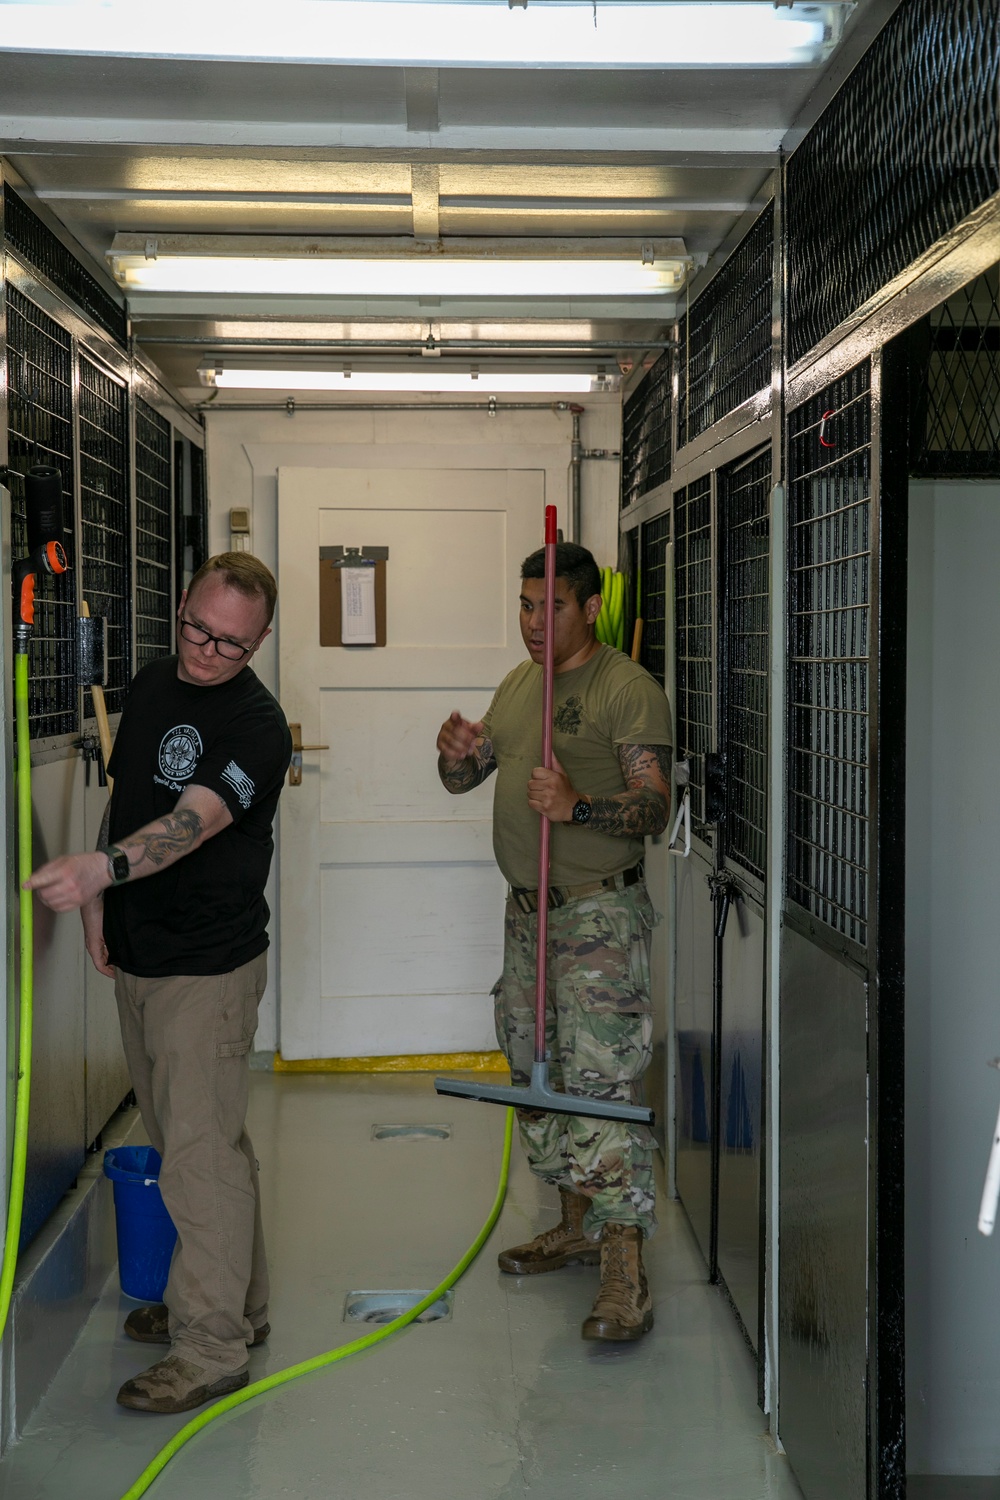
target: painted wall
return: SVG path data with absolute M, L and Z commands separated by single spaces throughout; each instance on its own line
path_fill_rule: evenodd
M 572 417 L 545 406 L 529 412 L 437 411 L 430 400 L 425 410 L 404 412 L 310 411 L 302 401 L 295 412 L 206 413 L 210 548 L 214 552 L 229 549 L 229 508 L 248 507 L 251 513 L 251 550 L 277 572 L 277 473 L 279 466 L 366 468 L 384 466 L 495 468 L 531 468 L 544 470 L 546 502 L 559 506 L 559 524 L 568 532 L 568 479 Z M 600 564 L 615 564 L 617 556 L 619 473 L 617 461 L 596 460 L 583 464 L 580 541 L 592 550 Z M 584 448 L 618 448 L 621 430 L 619 398 L 611 394 L 583 397 L 582 440 Z M 277 1048 L 280 1035 L 280 932 L 272 914 L 270 982 L 261 1009 L 256 1047 L 264 1052 Z M 255 667 L 265 684 L 280 696 L 277 674 L 277 645 L 280 622 L 280 600 L 276 628 L 255 659 Z M 267 898 L 273 914 L 277 911 L 273 872 Z
M 980 1198 L 1000 1097 L 1000 1075 L 986 1064 L 1000 1053 L 1000 923 L 997 915 L 1000 866 L 1000 798 L 996 789 L 1000 739 L 1000 678 L 995 661 L 1000 632 L 1000 484 L 993 482 L 936 482 L 911 486 L 908 635 L 906 1056 L 907 1458 L 910 1473 L 1000 1475 L 1000 1235 L 987 1240 L 976 1230 Z

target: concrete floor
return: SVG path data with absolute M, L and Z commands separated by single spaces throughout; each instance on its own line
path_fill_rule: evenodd
M 661 1230 L 646 1251 L 657 1311 L 655 1330 L 637 1345 L 614 1348 L 582 1343 L 578 1333 L 597 1286 L 597 1268 L 571 1268 L 546 1277 L 520 1280 L 499 1275 L 494 1258 L 500 1245 L 520 1241 L 551 1220 L 556 1197 L 529 1175 L 516 1146 L 502 1220 L 483 1253 L 456 1288 L 453 1319 L 409 1328 L 381 1346 L 257 1399 L 198 1435 L 151 1486 L 153 1500 L 526 1500 L 605 1500 L 613 1493 L 644 1500 L 801 1500 L 786 1459 L 776 1452 L 756 1403 L 754 1367 L 726 1303 L 710 1286 L 680 1206 L 662 1203 Z M 497 1107 L 437 1098 L 429 1077 L 257 1075 L 252 1076 L 251 1131 L 259 1158 L 274 1288 L 270 1343 L 251 1355 L 251 1380 L 350 1340 L 365 1330 L 342 1321 L 349 1290 L 430 1289 L 446 1274 L 478 1232 L 494 1196 L 505 1116 Z M 0 1463 L 0 1497 L 16 1500 L 117 1500 L 185 1419 L 126 1412 L 114 1400 L 120 1382 L 152 1362 L 152 1352 L 126 1339 L 120 1325 L 131 1305 L 114 1277 L 25 1435 Z M 450 1141 L 371 1140 L 375 1123 L 449 1123 Z

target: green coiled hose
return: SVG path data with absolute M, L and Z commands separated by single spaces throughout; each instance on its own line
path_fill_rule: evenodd
M 19 1023 L 17 1057 L 15 1120 L 3 1261 L 0 1273 L 0 1335 L 6 1327 L 16 1266 L 22 1217 L 27 1149 L 32 1052 L 33 986 L 33 894 L 23 887 L 32 872 L 32 816 L 27 641 L 19 638 L 15 658 L 16 771 L 18 831 L 18 870 L 20 933 Z
M 279 1386 L 371 1347 L 412 1323 L 458 1281 L 478 1255 L 493 1229 L 504 1202 L 508 1180 L 514 1117 L 514 1109 L 507 1108 L 500 1174 L 496 1195 L 487 1219 L 475 1240 L 449 1274 L 412 1309 L 375 1331 L 349 1343 L 265 1377 L 220 1400 L 184 1426 L 158 1453 L 121 1500 L 139 1500 L 172 1457 L 193 1437 L 213 1421 L 238 1406 Z
M 32 816 L 27 641 L 15 656 L 15 697 L 20 941 L 19 1026 L 15 1122 L 3 1263 L 0 1272 L 0 1335 L 6 1325 L 16 1267 L 23 1209 L 31 1077 L 33 1000 L 33 894 L 23 886 L 32 873 Z M 187 1424 L 162 1448 L 121 1500 L 139 1500 L 170 1460 L 189 1440 L 220 1416 L 259 1395 L 374 1346 L 415 1321 L 460 1279 L 481 1251 L 500 1214 L 508 1183 L 514 1111 L 507 1109 L 499 1183 L 491 1210 L 476 1239 L 446 1277 L 412 1309 L 370 1334 L 261 1379 L 220 1400 Z

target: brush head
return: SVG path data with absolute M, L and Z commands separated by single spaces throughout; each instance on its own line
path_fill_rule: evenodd
M 536 1065 L 528 1088 L 482 1082 L 474 1079 L 435 1078 L 436 1093 L 509 1107 L 601 1119 L 618 1120 L 650 1126 L 655 1122 L 655 1113 L 648 1107 L 561 1093 L 549 1088 L 547 1077 L 547 1065 Z M 545 1069 L 544 1075 L 538 1070 Z

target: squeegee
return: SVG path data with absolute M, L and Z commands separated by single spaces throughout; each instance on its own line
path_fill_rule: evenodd
M 537 940 L 534 1059 L 528 1088 L 438 1077 L 434 1082 L 437 1093 L 507 1106 L 652 1125 L 655 1113 L 647 1107 L 610 1101 L 587 1095 L 569 1094 L 553 1089 L 549 1081 L 549 1064 L 546 1052 L 546 1027 L 549 865 L 551 825 L 545 815 L 540 815 L 537 909 Z M 556 549 L 556 506 L 545 506 L 544 640 L 543 659 L 542 766 L 552 769 L 553 734 L 555 565 Z

